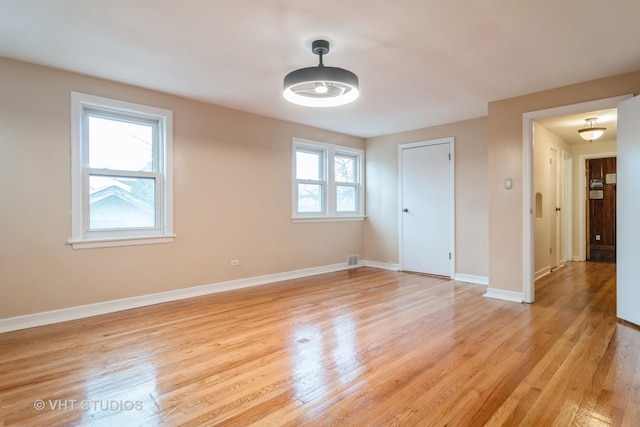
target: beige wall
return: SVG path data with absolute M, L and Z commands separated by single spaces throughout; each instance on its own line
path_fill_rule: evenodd
M 479 118 L 454 123 L 368 139 L 366 148 L 367 158 L 367 219 L 365 229 L 365 255 L 368 260 L 394 264 L 399 262 L 398 189 L 398 146 L 405 143 L 430 140 L 447 137 L 455 137 L 455 169 L 456 273 L 484 277 L 488 277 L 488 245 L 487 152 L 487 118 Z
M 144 89 L 0 58 L 0 233 L 0 319 L 8 317 L 260 275 L 344 262 L 348 254 L 359 254 L 361 258 L 388 263 L 398 263 L 398 144 L 453 136 L 456 142 L 456 273 L 488 277 L 491 288 L 522 292 L 522 116 L 525 112 L 640 92 L 640 71 L 490 103 L 489 116 L 366 140 L 367 221 L 293 224 L 290 219 L 290 170 L 291 140 L 293 136 L 362 148 L 366 145 L 362 139 L 228 109 Z M 74 250 L 64 243 L 70 238 L 70 115 L 69 94 L 71 90 L 170 109 L 174 111 L 174 225 L 177 240 L 171 244 L 81 250 Z M 514 190 L 508 191 L 502 187 L 506 176 L 514 179 Z M 229 259 L 241 259 L 240 267 L 230 268 Z
M 152 91 L 6 59 L 0 59 L 0 234 L 0 318 L 4 318 L 248 277 L 345 262 L 349 254 L 364 255 L 364 222 L 291 223 L 291 139 L 297 137 L 364 148 L 365 140 L 358 138 L 232 110 Z M 171 244 L 76 250 L 65 244 L 70 236 L 70 90 L 169 109 L 174 111 L 174 229 L 177 239 Z M 240 259 L 240 267 L 229 267 L 230 259 Z
M 489 281 L 492 288 L 522 293 L 523 287 L 523 181 L 523 128 L 523 113 L 583 102 L 640 92 L 640 71 L 631 73 L 582 83 L 523 96 L 489 103 L 488 128 L 489 141 L 488 146 L 488 158 L 489 168 L 488 181 L 489 203 Z M 514 189 L 510 191 L 503 189 L 503 180 L 507 177 L 514 178 Z

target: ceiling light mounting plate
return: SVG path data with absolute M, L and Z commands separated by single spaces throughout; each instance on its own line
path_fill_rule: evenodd
M 312 42 L 312 52 L 317 55 L 325 55 L 329 53 L 329 42 L 325 40 L 316 40 Z

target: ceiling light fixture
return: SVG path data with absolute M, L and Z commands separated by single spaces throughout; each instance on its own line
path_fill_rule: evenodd
M 344 105 L 354 101 L 359 97 L 359 81 L 357 75 L 347 70 L 341 68 L 324 66 L 322 57 L 329 52 L 329 42 L 325 40 L 317 40 L 312 43 L 312 52 L 320 57 L 318 66 L 299 69 L 287 74 L 284 79 L 284 88 L 283 95 L 288 101 L 298 105 L 314 107 L 328 107 Z
M 597 118 L 585 118 L 585 127 L 579 130 L 578 131 L 579 135 L 585 140 L 591 142 L 596 139 L 600 138 L 606 129 L 605 127 L 597 127 Z

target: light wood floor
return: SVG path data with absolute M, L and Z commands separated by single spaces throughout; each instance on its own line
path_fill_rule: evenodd
M 420 275 L 363 268 L 204 297 L 0 335 L 0 424 L 28 426 L 84 425 L 152 426 L 156 425 L 383 426 L 399 425 L 434 426 L 570 426 L 640 426 L 640 328 L 619 322 L 615 316 L 615 264 L 570 263 L 537 283 L 537 302 L 532 305 L 512 303 L 483 297 L 484 287 Z

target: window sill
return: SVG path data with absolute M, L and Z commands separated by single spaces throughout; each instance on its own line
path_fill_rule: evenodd
M 175 235 L 163 235 L 161 236 L 145 236 L 141 237 L 119 238 L 91 239 L 93 240 L 69 240 L 67 244 L 71 245 L 73 249 L 87 249 L 111 247 L 142 245 L 153 244 L 172 243 L 175 239 Z
M 338 216 L 326 217 L 322 216 L 318 217 L 308 216 L 310 217 L 292 217 L 291 219 L 293 223 L 318 222 L 333 222 L 356 221 L 362 221 L 367 217 L 363 216 Z

